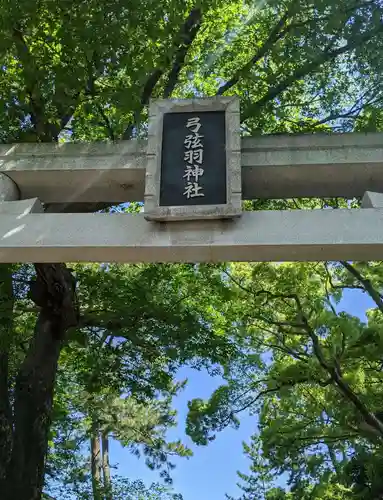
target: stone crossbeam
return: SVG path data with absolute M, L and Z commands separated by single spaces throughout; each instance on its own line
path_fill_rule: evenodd
M 362 196 L 367 191 L 383 192 L 383 133 L 351 133 L 347 134 L 282 135 L 243 138 L 241 144 L 243 199 L 307 197 L 348 197 Z M 59 203 L 120 203 L 128 201 L 142 201 L 144 197 L 144 185 L 146 162 L 146 141 L 122 141 L 117 143 L 67 144 L 32 144 L 0 145 L 0 172 L 9 176 L 17 184 L 22 199 L 36 197 L 45 204 Z
M 381 260 L 383 253 L 383 208 L 323 210 L 271 211 L 245 212 L 240 219 L 221 221 L 194 221 L 161 223 L 147 222 L 142 215 L 110 214 L 44 214 L 32 213 L 33 199 L 26 207 L 13 204 L 1 210 L 0 225 L 0 262 L 73 262 L 77 261 L 96 262 L 207 262 L 234 261 L 308 261 L 331 260 Z

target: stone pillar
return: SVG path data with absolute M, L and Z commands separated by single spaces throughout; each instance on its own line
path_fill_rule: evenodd
M 0 202 L 15 201 L 20 199 L 20 193 L 18 187 L 13 180 L 9 178 L 6 174 L 0 172 Z

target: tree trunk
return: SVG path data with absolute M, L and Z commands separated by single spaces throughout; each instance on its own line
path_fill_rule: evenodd
M 5 482 L 7 468 L 11 457 L 12 441 L 12 417 L 9 394 L 9 351 L 11 340 L 13 321 L 13 306 L 14 302 L 12 280 L 12 266 L 8 265 L 0 265 L 0 491 L 5 491 Z
M 102 436 L 102 463 L 103 477 L 105 493 L 105 500 L 112 500 L 111 481 L 110 467 L 109 456 L 109 442 L 108 435 L 103 433 Z
M 40 500 L 44 482 L 44 467 L 48 444 L 48 436 L 51 420 L 54 387 L 58 361 L 63 341 L 68 328 L 76 325 L 78 320 L 73 277 L 63 264 L 36 264 L 37 279 L 31 286 L 31 297 L 41 309 L 30 346 L 17 374 L 14 392 L 13 440 L 11 458 L 7 471 L 2 498 L 9 500 Z
M 95 427 L 93 430 L 93 434 L 91 438 L 91 468 L 92 478 L 93 500 L 102 500 L 101 489 L 101 455 L 100 436 L 98 431 Z

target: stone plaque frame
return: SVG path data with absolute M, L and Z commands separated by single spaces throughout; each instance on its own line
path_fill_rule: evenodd
M 159 99 L 150 101 L 146 175 L 145 179 L 144 216 L 146 220 L 159 221 L 209 219 L 226 219 L 240 216 L 242 212 L 241 159 L 240 112 L 239 98 L 235 96 L 231 97 L 218 97 L 186 99 Z M 227 200 L 226 204 L 210 205 L 160 206 L 161 165 L 162 151 L 163 118 L 165 113 L 171 113 L 204 112 L 205 111 L 225 111 L 226 170 L 226 178 Z

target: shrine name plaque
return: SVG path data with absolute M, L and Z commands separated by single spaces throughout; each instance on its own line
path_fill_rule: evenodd
M 151 101 L 150 107 L 144 213 L 146 219 L 159 221 L 230 218 L 239 216 L 241 212 L 241 165 L 239 100 L 235 96 L 184 100 L 176 99 Z

